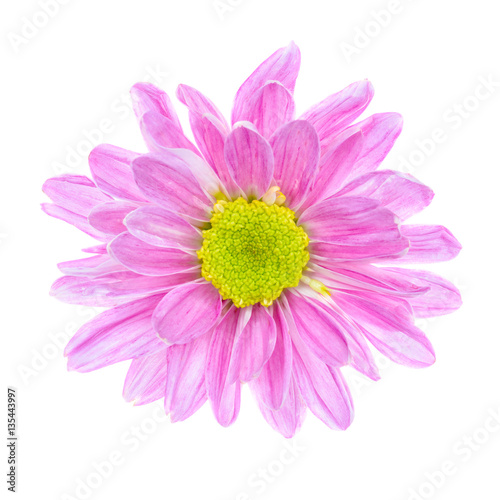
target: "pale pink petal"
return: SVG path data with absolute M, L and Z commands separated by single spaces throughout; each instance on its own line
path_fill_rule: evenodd
M 300 288 L 298 289 L 291 289 L 294 293 L 287 293 L 287 297 L 294 323 L 298 333 L 309 349 L 316 357 L 327 365 L 336 366 L 343 366 L 349 363 L 349 353 L 347 343 L 343 333 L 343 329 L 332 315 L 328 314 L 314 301 L 302 295 L 298 295 Z
M 225 157 L 231 176 L 235 182 L 247 196 L 253 196 L 258 199 L 262 197 L 269 188 L 273 175 L 273 152 L 268 142 L 256 132 L 246 125 L 240 124 L 231 133 L 228 137 L 225 144 Z
M 175 288 L 164 297 L 155 310 L 153 316 L 153 325 L 160 338 L 164 339 L 168 344 L 183 344 L 191 341 L 209 331 L 214 327 L 220 316 L 222 300 L 218 290 L 206 281 L 183 284 Z
M 292 42 L 286 47 L 279 49 L 263 62 L 245 81 L 241 86 L 236 94 L 232 114 L 232 124 L 244 119 L 248 113 L 248 109 L 252 104 L 252 100 L 255 96 L 256 91 L 269 81 L 276 81 L 281 83 L 289 92 L 293 94 L 294 89 L 300 66 L 300 52 L 296 44 Z
M 407 254 L 397 259 L 399 263 L 427 263 L 447 261 L 452 259 L 457 256 L 461 249 L 461 245 L 448 229 L 439 225 L 402 225 L 401 232 L 410 242 L 410 248 Z
M 340 132 L 364 111 L 372 99 L 374 92 L 372 84 L 366 80 L 363 80 L 352 84 L 341 91 L 328 97 L 305 112 L 300 118 L 308 121 L 316 128 L 322 147 L 327 146 L 334 136 Z
M 292 438 L 300 428 L 305 418 L 306 412 L 306 406 L 302 399 L 296 382 L 292 379 L 287 390 L 286 397 L 280 409 L 271 409 L 262 402 L 257 393 L 257 399 L 260 411 L 268 424 L 275 430 L 287 438 Z
M 156 206 L 147 206 L 139 208 L 132 212 L 126 217 L 124 222 L 126 227 L 131 234 L 145 242 L 158 247 L 187 249 L 196 250 L 201 248 L 202 240 L 200 232 L 193 227 L 184 219 L 175 213 Z
M 165 344 L 156 336 L 151 323 L 151 314 L 163 295 L 157 295 L 140 299 L 105 311 L 81 327 L 68 343 L 65 350 L 65 356 L 68 356 L 68 369 L 83 372 L 87 372 L 125 360 L 153 353 L 164 348 Z
M 376 172 L 370 172 L 355 179 L 341 189 L 335 196 L 357 196 L 366 197 L 377 201 L 383 206 L 389 209 L 403 221 L 419 212 L 429 205 L 434 195 L 433 191 L 411 175 L 389 170 L 383 170 Z
M 388 274 L 392 274 L 399 278 L 410 281 L 417 287 L 428 287 L 426 293 L 410 297 L 407 299 L 412 307 L 416 317 L 432 317 L 451 313 L 460 307 L 462 303 L 460 293 L 456 286 L 447 280 L 431 272 L 423 270 L 415 270 L 399 268 L 383 268 Z
M 248 320 L 245 325 L 240 327 L 234 344 L 231 356 L 231 363 L 228 375 L 228 380 L 230 384 L 238 380 L 242 382 L 247 382 L 258 377 L 262 368 L 269 359 L 274 349 L 276 341 L 276 326 L 272 316 L 266 308 L 258 303 L 253 306 L 246 308 L 244 312 L 248 312 Z
M 339 293 L 334 294 L 333 299 L 359 326 L 368 340 L 381 352 L 389 358 L 397 363 L 413 367 L 424 367 L 433 364 L 435 360 L 434 352 L 431 344 L 422 331 L 413 325 L 411 309 L 400 299 L 391 298 L 378 294 L 370 294 L 365 292 L 349 293 Z
M 147 111 L 154 111 L 164 116 L 173 122 L 177 128 L 182 129 L 174 108 L 170 99 L 166 93 L 162 90 L 150 83 L 137 83 L 130 90 L 134 112 L 139 120 Z
M 236 418 L 239 411 L 240 397 L 240 382 L 238 381 L 232 384 L 228 384 L 228 373 L 233 347 L 237 332 L 238 322 L 240 311 L 232 304 L 228 311 L 213 332 L 207 356 L 207 361 L 205 375 L 207 393 L 211 403 L 213 411 L 219 423 L 225 426 L 230 425 Z
M 199 155 L 199 153 L 196 147 L 189 141 L 181 130 L 177 127 L 173 121 L 154 111 L 148 111 L 141 117 L 140 122 L 141 131 L 147 146 L 150 151 L 157 152 L 161 152 L 166 148 L 182 148 L 190 150 Z
M 54 282 L 51 288 L 50 294 L 60 300 L 67 303 L 84 305 L 94 307 L 110 307 L 118 305 L 149 295 L 164 293 L 179 285 L 191 282 L 199 278 L 199 270 L 157 277 L 145 276 L 128 271 L 113 272 L 101 276 L 90 278 L 82 276 L 64 276 Z
M 72 212 L 55 204 L 43 203 L 41 206 L 42 211 L 50 216 L 68 223 L 72 225 L 81 231 L 100 241 L 108 241 L 113 236 L 111 236 L 96 229 L 89 224 L 87 216 L 79 215 Z
M 329 367 L 314 356 L 298 333 L 291 315 L 290 309 L 285 299 L 282 300 L 283 310 L 289 326 L 293 344 L 293 375 L 298 385 L 302 397 L 311 411 L 328 426 L 334 429 L 346 429 L 351 424 L 353 416 L 353 409 L 352 400 L 346 384 L 339 369 Z
M 186 419 L 193 414 L 204 404 L 207 399 L 205 385 L 205 372 L 206 358 L 210 342 L 211 334 L 207 333 L 186 344 L 170 346 L 167 351 L 167 380 L 165 392 L 165 412 L 170 414 L 171 422 L 181 421 Z
M 350 181 L 359 176 L 377 169 L 392 148 L 402 129 L 403 119 L 399 113 L 390 112 L 388 113 L 381 113 L 372 115 L 364 120 L 356 123 L 350 127 L 362 131 L 364 138 L 363 147 L 353 167 L 350 175 L 347 180 Z
M 146 197 L 171 211 L 200 220 L 210 220 L 211 201 L 198 182 L 185 160 L 171 151 L 167 151 L 160 155 L 154 154 L 141 156 L 134 161 L 132 166 L 137 184 Z
M 97 185 L 100 189 L 116 198 L 133 201 L 147 201 L 139 189 L 135 182 L 131 167 L 132 161 L 141 155 L 112 145 L 102 144 L 92 150 L 89 156 L 89 166 L 93 177 Z
M 66 174 L 49 179 L 45 182 L 42 188 L 43 192 L 52 200 L 52 202 L 65 210 L 81 216 L 87 216 L 94 207 L 99 204 L 111 200 L 109 196 L 100 191 L 92 181 L 84 176 Z
M 134 405 L 142 405 L 150 403 L 163 398 L 165 391 L 167 368 L 166 358 L 168 349 L 164 348 L 153 354 L 139 357 L 133 360 L 127 373 L 124 385 L 123 394 L 124 399 L 128 402 L 133 401 Z
M 270 140 L 274 155 L 274 180 L 286 197 L 288 206 L 292 209 L 300 205 L 313 183 L 317 173 L 320 149 L 317 135 L 315 130 L 308 122 L 300 120 L 288 123 L 277 130 Z
M 138 205 L 135 203 L 124 201 L 111 201 L 96 206 L 93 208 L 88 217 L 88 222 L 96 229 L 110 235 L 116 235 L 126 230 L 126 228 L 123 222 L 125 217 L 131 212 L 136 209 Z
M 264 138 L 269 139 L 274 132 L 280 127 L 293 119 L 295 108 L 293 96 L 281 83 L 272 81 L 266 84 L 257 90 L 250 107 L 248 107 L 246 116 L 239 118 L 242 120 L 248 121 L 254 124 L 259 132 Z
M 335 141 L 332 141 L 329 148 L 322 156 L 319 164 L 318 171 L 308 197 L 302 208 L 306 208 L 328 198 L 337 192 L 349 174 L 363 146 L 364 139 L 361 131 L 352 130 L 349 134 L 345 133 L 340 134 Z
M 86 258 L 62 262 L 58 264 L 59 270 L 65 274 L 75 276 L 95 277 L 104 275 L 110 273 L 118 272 L 127 270 L 125 267 L 110 257 L 105 253 Z
M 150 245 L 126 232 L 117 236 L 110 243 L 108 247 L 108 251 L 112 257 L 128 269 L 137 273 L 149 276 L 165 276 L 176 273 L 190 270 L 198 266 L 199 262 L 196 256 L 178 249 L 168 248 L 162 248 Z
M 280 409 L 283 405 L 289 391 L 292 367 L 292 346 L 287 324 L 284 316 L 281 310 L 278 306 L 273 306 L 273 316 L 276 326 L 276 341 L 274 349 L 271 356 L 268 361 L 264 366 L 258 378 L 250 381 L 250 385 L 253 391 L 264 405 L 274 410 Z M 294 400 L 289 403 L 294 406 Z
M 343 198 L 330 198 L 306 210 L 299 219 L 298 223 L 303 226 L 311 240 L 310 252 L 321 260 L 349 261 L 382 258 L 401 255 L 408 250 L 408 240 L 401 236 L 397 219 L 392 212 L 379 206 L 378 202 L 365 198 L 345 197 Z
M 192 87 L 181 83 L 177 88 L 176 94 L 178 99 L 185 105 L 186 105 L 191 113 L 195 113 L 199 115 L 204 115 L 209 114 L 214 116 L 222 124 L 224 131 L 229 132 L 229 127 L 224 116 L 214 104 L 214 103 L 200 92 Z
M 103 243 L 103 244 L 96 245 L 82 249 L 82 252 L 88 253 L 99 254 L 106 254 L 107 252 L 107 245 Z

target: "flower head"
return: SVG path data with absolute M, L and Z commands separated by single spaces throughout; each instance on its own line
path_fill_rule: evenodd
M 456 256 L 461 246 L 443 226 L 404 224 L 408 218 L 429 205 L 434 193 L 411 176 L 389 170 L 377 170 L 401 131 L 402 119 L 397 113 L 376 114 L 352 124 L 372 100 L 372 84 L 361 80 L 328 97 L 296 118 L 293 95 L 301 53 L 294 43 L 275 52 L 254 71 L 236 93 L 230 125 L 214 104 L 197 90 L 180 84 L 176 96 L 187 108 L 196 146 L 186 137 L 168 95 L 151 84 L 139 83 L 131 89 L 133 104 L 149 153 L 141 154 L 105 144 L 96 147 L 88 158 L 93 179 L 69 174 L 47 180 L 43 188 L 54 204 L 43 204 L 44 211 L 77 227 L 101 243 L 84 251 L 93 255 L 58 265 L 64 275 L 53 284 L 52 294 L 65 302 L 109 308 L 79 329 L 66 348 L 69 369 L 85 372 L 125 360 L 132 360 L 125 382 L 124 399 L 141 405 L 162 398 L 172 421 L 184 420 L 209 400 L 219 424 L 230 425 L 239 413 L 241 384 L 247 381 L 267 422 L 286 437 L 292 436 L 302 424 L 306 407 L 331 428 L 346 429 L 352 421 L 352 400 L 340 368 L 349 365 L 375 381 L 379 376 L 370 345 L 397 363 L 420 368 L 434 363 L 433 348 L 423 332 L 414 325 L 414 318 L 444 314 L 460 307 L 460 294 L 451 283 L 428 271 L 396 267 L 401 264 L 443 261 Z

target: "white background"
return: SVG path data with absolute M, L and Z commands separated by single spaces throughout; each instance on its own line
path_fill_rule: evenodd
M 500 420 L 498 216 L 500 82 L 498 13 L 492 0 L 400 0 L 364 0 L 360 1 L 222 0 L 218 11 L 211 0 L 181 1 L 66 0 L 42 27 L 28 29 L 26 22 L 45 23 L 39 2 L 32 0 L 3 3 L 1 19 L 1 91 L 2 143 L 0 232 L 2 367 L 5 383 L 18 389 L 19 470 L 17 499 L 124 498 L 231 500 L 285 498 L 400 500 L 427 498 L 450 500 L 499 499 L 500 423 L 493 424 L 493 414 Z M 85 157 L 67 165 L 68 147 L 86 149 L 86 135 L 133 150 L 145 151 L 135 120 L 123 99 L 132 84 L 155 72 L 159 83 L 172 97 L 178 83 L 187 83 L 203 91 L 228 115 L 237 87 L 262 60 L 292 39 L 301 47 L 303 64 L 295 92 L 298 112 L 354 81 L 369 77 L 377 92 L 367 112 L 400 111 L 405 119 L 405 129 L 383 167 L 410 171 L 435 190 L 436 198 L 417 220 L 447 225 L 465 247 L 454 262 L 428 266 L 454 282 L 462 291 L 465 306 L 453 315 L 417 323 L 427 332 L 438 354 L 435 366 L 421 371 L 384 363 L 381 382 L 371 383 L 349 374 L 356 408 L 354 424 L 345 432 L 333 432 L 309 414 L 301 432 L 289 444 L 295 452 L 285 452 L 287 441 L 267 426 L 246 389 L 239 418 L 231 428 L 218 427 L 208 405 L 185 423 L 156 422 L 162 416 L 157 404 L 134 408 L 122 400 L 121 391 L 128 362 L 89 374 L 68 373 L 59 343 L 97 311 L 63 304 L 47 296 L 51 282 L 59 276 L 55 263 L 81 257 L 79 250 L 92 242 L 70 226 L 45 216 L 39 209 L 42 182 L 65 168 L 67 172 L 89 175 Z M 446 138 L 433 147 L 429 142 L 435 128 L 442 129 Z M 95 472 L 95 465 L 109 460 L 116 459 L 112 471 Z M 373 15 L 390 7 L 395 12 L 382 24 Z M 481 79 L 497 82 L 489 91 L 479 87 Z M 427 144 L 427 155 L 418 152 L 416 140 Z M 91 483 L 90 491 L 76 487 L 82 481 Z M 461 118 L 458 110 L 464 103 L 469 110 Z M 357 52 L 346 56 L 347 44 Z M 104 120 L 106 132 L 96 132 Z M 141 438 L 132 436 L 138 426 Z M 361 30 L 371 33 L 363 40 Z

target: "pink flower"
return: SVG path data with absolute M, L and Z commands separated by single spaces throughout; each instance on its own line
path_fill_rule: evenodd
M 410 175 L 377 169 L 401 131 L 402 119 L 397 113 L 379 113 L 352 124 L 368 105 L 374 93 L 370 82 L 360 81 L 328 97 L 296 118 L 293 93 L 300 62 L 300 52 L 293 42 L 264 61 L 241 86 L 236 95 L 230 125 L 210 100 L 191 87 L 180 85 L 176 96 L 187 108 L 196 146 L 185 136 L 169 97 L 151 84 L 139 83 L 131 89 L 133 104 L 149 153 L 141 154 L 104 144 L 94 148 L 89 159 L 93 180 L 83 176 L 65 175 L 47 180 L 43 188 L 54 204 L 43 204 L 44 211 L 77 227 L 101 243 L 84 251 L 94 255 L 58 265 L 64 275 L 55 282 L 50 293 L 67 303 L 111 307 L 81 328 L 66 347 L 69 369 L 86 372 L 132 358 L 124 389 L 124 399 L 141 405 L 162 398 L 173 422 L 188 418 L 209 399 L 217 421 L 227 427 L 239 413 L 241 383 L 247 381 L 267 422 L 286 437 L 293 436 L 304 420 L 306 407 L 332 429 L 346 429 L 352 420 L 354 406 L 340 367 L 349 365 L 373 380 L 380 378 L 369 344 L 395 362 L 412 367 L 426 367 L 435 361 L 433 349 L 423 332 L 414 325 L 414 318 L 446 314 L 461 306 L 460 294 L 452 284 L 431 272 L 397 267 L 402 264 L 444 261 L 457 255 L 461 246 L 445 227 L 430 225 L 410 225 L 403 222 L 430 204 L 433 192 Z

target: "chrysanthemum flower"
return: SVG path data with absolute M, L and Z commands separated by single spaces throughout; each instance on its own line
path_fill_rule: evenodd
M 149 153 L 140 154 L 106 144 L 94 148 L 89 159 L 93 179 L 69 174 L 47 180 L 44 190 L 54 203 L 42 205 L 47 214 L 68 222 L 102 243 L 85 250 L 95 255 L 58 265 L 65 275 L 54 283 L 51 294 L 68 303 L 110 307 L 80 329 L 67 345 L 68 369 L 86 372 L 125 360 L 132 360 L 125 382 L 124 399 L 141 405 L 162 398 L 173 422 L 188 418 L 209 399 L 217 421 L 226 427 L 238 417 L 241 384 L 247 382 L 267 422 L 286 437 L 293 436 L 302 423 L 307 408 L 332 429 L 346 429 L 352 420 L 354 406 L 340 368 L 347 364 L 373 380 L 380 378 L 369 344 L 395 362 L 412 367 L 426 367 L 435 361 L 433 349 L 423 332 L 414 325 L 414 318 L 445 314 L 461 306 L 459 292 L 452 284 L 431 272 L 396 267 L 400 264 L 436 262 L 452 259 L 461 247 L 448 230 L 438 225 L 410 225 L 403 222 L 430 203 L 434 193 L 410 175 L 377 169 L 401 131 L 402 119 L 397 113 L 379 113 L 352 124 L 368 105 L 374 93 L 369 81 L 357 82 L 319 102 L 296 119 L 293 93 L 300 62 L 300 52 L 293 42 L 264 61 L 241 86 L 236 95 L 230 124 L 210 100 L 190 86 L 180 85 L 176 96 L 187 108 L 196 146 L 185 136 L 168 95 L 151 84 L 140 83 L 131 88 L 133 103 Z

